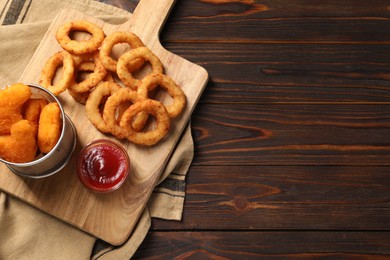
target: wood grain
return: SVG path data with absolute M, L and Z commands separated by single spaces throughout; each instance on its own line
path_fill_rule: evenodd
M 192 121 L 197 155 L 194 160 L 193 165 L 336 165 L 379 165 L 388 166 L 390 162 L 390 111 L 389 105 L 374 104 L 358 105 L 334 104 L 330 105 L 322 104 L 205 104 L 197 108 L 196 115 Z
M 188 175 L 186 187 L 186 200 L 182 222 L 165 221 L 156 219 L 153 223 L 153 230 L 161 232 L 187 230 L 197 231 L 214 230 L 315 230 L 319 231 L 332 230 L 390 230 L 388 203 L 390 199 L 390 188 L 389 170 L 387 166 L 317 166 L 263 166 L 253 165 L 243 166 L 235 165 L 216 166 L 196 165 L 192 166 Z
M 390 254 L 390 247 L 383 241 L 389 241 L 390 238 L 388 233 L 376 232 L 326 232 L 286 231 L 272 232 L 252 230 L 253 231 L 232 232 L 209 231 L 201 232 L 150 232 L 144 241 L 149 247 L 141 247 L 136 253 L 133 259 L 152 259 L 157 258 L 172 259 L 176 257 L 183 259 L 382 259 L 388 259 L 388 254 Z
M 187 123 L 207 81 L 207 73 L 203 68 L 165 50 L 159 40 L 159 33 L 174 3 L 174 0 L 156 2 L 151 0 L 144 0 L 139 2 L 134 13 L 128 21 L 120 25 L 112 25 L 74 10 L 65 10 L 56 17 L 20 79 L 24 83 L 34 83 L 38 82 L 40 71 L 48 57 L 60 48 L 54 37 L 57 28 L 66 21 L 84 19 L 93 22 L 102 27 L 106 34 L 115 31 L 130 31 L 137 34 L 143 41 L 161 60 L 164 66 L 166 74 L 174 79 L 183 89 L 187 97 L 187 106 L 181 117 L 174 121 L 168 137 L 162 142 L 151 148 L 136 146 L 127 142 L 122 143 L 129 153 L 131 164 L 131 174 L 122 187 L 113 193 L 105 194 L 95 194 L 89 191 L 80 184 L 75 173 L 75 161 L 80 148 L 95 139 L 104 138 L 112 138 L 102 134 L 89 123 L 83 106 L 75 102 L 66 92 L 59 97 L 67 115 L 71 118 L 77 130 L 78 144 L 70 162 L 64 170 L 54 176 L 38 180 L 31 180 L 19 177 L 11 173 L 5 165 L 1 165 L 0 171 L 1 177 L 0 188 L 8 192 L 38 208 L 114 245 L 121 244 L 129 236 L 149 197 L 179 138 Z
M 240 44 L 232 43 L 218 44 L 208 43 L 198 44 L 169 42 L 165 46 L 170 50 L 205 67 L 212 77 L 211 85 L 206 90 L 206 95 L 202 95 L 201 103 L 263 103 L 360 103 L 389 103 L 390 97 L 390 72 L 388 64 L 390 57 L 390 50 L 388 45 L 382 45 L 368 44 L 363 46 L 352 44 L 348 45 L 332 44 L 328 45 L 308 44 Z
M 329 1 L 320 4 L 316 2 L 304 0 L 287 1 L 241 1 L 233 0 L 227 1 L 206 0 L 202 1 L 191 1 L 187 3 L 179 0 L 174 11 L 174 17 L 167 26 L 162 37 L 163 42 L 168 41 L 186 43 L 196 42 L 201 43 L 246 43 L 263 44 L 292 43 L 305 44 L 309 43 L 326 44 L 340 43 L 345 44 L 357 43 L 364 44 L 372 43 L 379 44 L 385 44 L 389 41 L 390 35 L 384 32 L 389 31 L 389 22 L 388 3 L 382 0 L 378 1 L 373 5 L 368 2 L 362 1 L 344 0 L 339 2 Z

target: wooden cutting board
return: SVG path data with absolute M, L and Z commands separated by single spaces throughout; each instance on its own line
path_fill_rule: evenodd
M 120 25 L 112 25 L 74 10 L 63 10 L 54 20 L 21 77 L 20 81 L 26 83 L 38 83 L 40 71 L 46 61 L 52 54 L 61 49 L 54 36 L 58 27 L 67 21 L 84 19 L 93 22 L 102 27 L 106 34 L 116 31 L 130 31 L 138 35 L 142 40 L 162 61 L 166 74 L 174 79 L 183 89 L 186 95 L 188 103 L 184 112 L 181 117 L 174 120 L 168 137 L 154 147 L 145 147 L 137 146 L 126 141 L 121 142 L 128 152 L 131 162 L 131 173 L 123 186 L 115 192 L 104 194 L 97 194 L 89 191 L 79 182 L 75 169 L 75 161 L 82 146 L 96 139 L 113 137 L 101 134 L 88 120 L 85 111 L 85 107 L 75 102 L 68 93 L 62 93 L 59 98 L 64 107 L 65 111 L 76 127 L 78 143 L 69 164 L 60 172 L 50 177 L 42 179 L 26 179 L 13 174 L 4 164 L 0 164 L 0 189 L 52 215 L 113 245 L 118 245 L 124 242 L 130 235 L 149 198 L 181 135 L 186 126 L 208 80 L 208 74 L 203 68 L 171 53 L 162 47 L 159 41 L 159 33 L 175 1 L 171 0 L 158 1 L 154 0 L 141 0 L 129 21 Z

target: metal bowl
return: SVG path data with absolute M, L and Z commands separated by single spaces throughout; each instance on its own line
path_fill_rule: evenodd
M 69 117 L 65 113 L 60 101 L 48 90 L 38 85 L 32 84 L 26 84 L 31 88 L 32 98 L 42 98 L 46 99 L 50 102 L 57 102 L 61 111 L 62 125 L 62 129 L 60 137 L 57 143 L 51 151 L 44 155 L 40 155 L 33 161 L 25 163 L 13 163 L 0 158 L 0 161 L 6 164 L 11 171 L 22 176 L 32 178 L 42 178 L 50 176 L 58 172 L 66 166 L 71 157 L 76 145 L 76 141 L 77 137 L 75 128 Z

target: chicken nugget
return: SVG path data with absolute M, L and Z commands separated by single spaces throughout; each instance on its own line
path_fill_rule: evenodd
M 47 153 L 51 151 L 54 147 L 58 141 L 62 130 L 62 126 L 61 111 L 58 104 L 54 102 L 51 102 L 45 106 L 42 110 L 40 115 L 38 127 L 38 141 L 37 139 L 39 150 L 43 153 Z
M 0 136 L 0 157 L 5 160 L 10 162 L 19 163 L 23 163 L 32 161 L 36 158 L 37 148 L 36 137 L 33 128 L 27 120 L 21 120 L 16 123 L 12 125 L 10 131 L 10 135 Z
M 21 114 L 21 110 L 24 103 L 29 99 L 31 95 L 31 91 L 29 87 L 21 83 L 17 83 L 9 86 L 5 88 L 0 90 L 0 135 L 6 135 L 10 134 L 11 126 L 15 123 L 23 119 Z
M 34 131 L 37 135 L 38 130 L 39 118 L 42 110 L 44 106 L 45 106 L 49 103 L 46 99 L 38 98 L 31 98 L 23 105 L 22 110 L 22 114 L 23 118 L 28 120 L 30 124 L 34 127 Z
M 49 101 L 45 99 L 41 98 L 30 98 L 23 106 L 22 112 L 23 118 L 24 118 L 30 121 L 34 121 L 34 122 L 38 123 L 40 114 L 42 109 L 49 103 Z

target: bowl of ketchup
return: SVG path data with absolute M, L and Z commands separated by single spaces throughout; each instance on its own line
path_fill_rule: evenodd
M 86 187 L 95 192 L 108 192 L 116 190 L 121 186 L 129 174 L 130 168 L 130 160 L 126 151 L 122 146 L 115 142 L 107 139 L 100 139 L 92 142 L 84 147 L 80 153 L 77 162 L 77 173 L 80 180 Z

